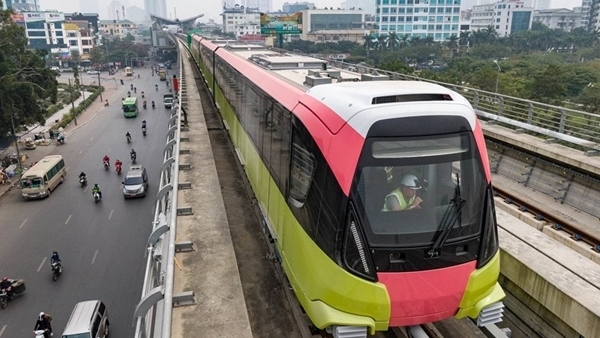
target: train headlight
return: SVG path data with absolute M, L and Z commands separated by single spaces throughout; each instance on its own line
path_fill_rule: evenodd
M 477 268 L 480 268 L 486 265 L 494 256 L 499 248 L 499 244 L 495 211 L 492 188 L 490 186 L 487 191 L 486 198 L 484 219 L 483 222 L 482 245 L 478 261 Z
M 344 262 L 350 272 L 372 281 L 376 281 L 374 268 L 368 253 L 368 249 L 366 245 L 355 216 L 353 212 L 351 212 L 348 219 L 348 223 L 346 228 L 343 252 L 343 256 Z

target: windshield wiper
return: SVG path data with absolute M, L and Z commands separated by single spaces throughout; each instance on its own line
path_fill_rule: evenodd
M 428 253 L 431 259 L 440 255 L 440 249 L 445 243 L 453 227 L 457 220 L 461 225 L 461 210 L 464 205 L 466 201 L 462 198 L 460 188 L 460 179 L 458 173 L 456 173 L 456 179 L 457 183 L 455 189 L 455 193 L 453 198 L 451 201 L 454 206 L 453 209 L 450 205 L 444 214 L 441 224 L 443 225 L 442 230 L 432 247 Z M 455 212 L 451 212 L 454 210 L 455 208 Z

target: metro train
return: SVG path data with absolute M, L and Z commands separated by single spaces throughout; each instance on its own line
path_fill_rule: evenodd
M 224 43 L 193 34 L 189 39 L 191 52 L 201 71 L 259 204 L 270 239 L 297 299 L 314 325 L 339 337 L 359 337 L 396 327 L 410 326 L 442 320 L 453 316 L 477 318 L 480 325 L 501 321 L 504 293 L 497 280 L 500 272 L 498 237 L 490 169 L 482 130 L 472 107 L 464 97 L 442 86 L 418 81 L 386 81 L 382 75 L 364 74 L 329 68 L 326 61 L 306 56 L 278 53 L 259 46 Z

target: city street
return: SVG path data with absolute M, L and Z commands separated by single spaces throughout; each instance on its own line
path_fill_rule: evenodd
M 112 88 L 112 97 L 107 97 L 112 104 L 99 112 L 85 112 L 94 114 L 87 123 L 80 122 L 78 127 L 68 126 L 65 145 L 29 151 L 33 157 L 38 150 L 64 156 L 68 174 L 63 182 L 48 199 L 25 202 L 20 195 L 20 189 L 14 187 L 0 201 L 0 231 L 3 243 L 0 247 L 0 276 L 25 279 L 27 290 L 22 296 L 14 299 L 5 310 L 0 310 L 0 338 L 33 336 L 32 332 L 38 312 L 45 311 L 53 316 L 52 324 L 55 336 L 60 336 L 74 305 L 80 301 L 98 299 L 105 302 L 109 311 L 111 337 L 131 337 L 134 331 L 132 324 L 134 309 L 140 298 L 143 279 L 145 244 L 151 230 L 155 195 L 158 191 L 159 170 L 161 166 L 169 115 L 162 105 L 162 95 L 168 90 L 163 82 L 159 82 L 157 76 L 152 77 L 149 64 L 144 68 L 135 68 L 134 78 L 116 77 L 125 79 L 125 86 L 112 80 L 103 81 L 102 85 Z M 129 153 L 133 147 L 137 153 L 138 163 L 147 167 L 150 182 L 148 196 L 142 199 L 124 200 L 120 184 L 131 164 Z M 137 118 L 125 119 L 120 105 L 121 97 L 126 97 L 131 83 L 136 87 L 140 112 Z M 59 251 L 63 264 L 63 273 L 56 282 L 52 281 L 49 258 L 54 250 Z M 95 182 L 102 188 L 103 198 L 97 205 L 93 202 L 91 189 Z M 83 170 L 88 175 L 88 186 L 81 189 L 77 176 Z M 106 153 L 111 157 L 111 168 L 106 172 L 102 167 L 102 158 Z M 113 168 L 116 158 L 124 163 L 122 175 L 118 176 Z M 81 74 L 86 85 L 97 79 L 96 75 Z M 141 91 L 145 91 L 149 109 L 142 109 Z M 145 119 L 148 125 L 147 137 L 142 136 L 141 123 Z M 127 144 L 125 134 L 128 130 L 132 135 L 132 142 Z M 73 74 L 64 72 L 60 78 L 61 83 Z M 153 99 L 157 104 L 154 111 L 149 104 Z M 159 92 L 155 91 L 154 84 L 159 84 Z M 142 79 L 136 78 L 139 70 Z

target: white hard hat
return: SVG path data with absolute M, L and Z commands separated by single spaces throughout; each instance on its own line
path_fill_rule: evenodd
M 421 189 L 421 187 L 420 183 L 418 179 L 415 175 L 409 174 L 403 177 L 401 181 L 401 185 L 405 186 L 411 189 L 416 190 Z

